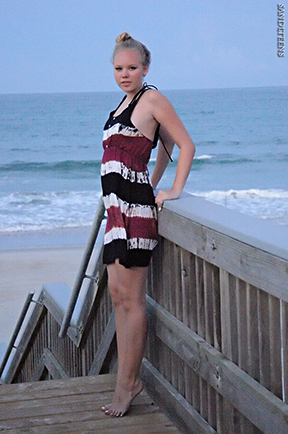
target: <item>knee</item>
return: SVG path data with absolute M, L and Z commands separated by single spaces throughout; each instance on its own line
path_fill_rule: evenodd
M 127 314 L 134 311 L 135 312 L 144 308 L 146 309 L 146 298 L 142 299 L 136 296 L 131 291 L 131 290 L 121 286 L 119 287 L 110 289 L 111 295 L 115 309 L 120 308 L 124 310 Z
M 132 300 L 130 295 L 126 288 L 122 288 L 122 287 L 116 284 L 114 286 L 113 284 L 109 286 L 109 288 L 114 307 L 117 309 L 118 308 L 122 308 L 126 311 L 129 311 L 132 307 Z
M 110 282 L 109 287 L 109 289 L 112 300 L 115 308 L 122 304 L 120 292 L 117 285 L 111 284 Z

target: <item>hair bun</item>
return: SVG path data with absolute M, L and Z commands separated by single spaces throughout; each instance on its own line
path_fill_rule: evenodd
M 120 33 L 116 39 L 116 44 L 114 48 L 113 55 L 113 62 L 116 54 L 120 51 L 123 50 L 135 50 L 140 53 L 142 64 L 145 66 L 149 66 L 149 65 L 151 61 L 151 56 L 150 52 L 145 45 L 131 37 L 129 33 L 126 32 Z
M 120 34 L 119 34 L 116 39 L 116 44 L 119 44 L 123 42 L 128 41 L 126 40 L 133 38 L 128 34 L 130 33 L 124 32 Z

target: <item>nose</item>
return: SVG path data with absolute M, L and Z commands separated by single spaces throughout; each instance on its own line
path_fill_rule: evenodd
M 123 67 L 122 73 L 122 77 L 127 77 L 129 74 L 129 70 L 128 69 L 124 69 Z

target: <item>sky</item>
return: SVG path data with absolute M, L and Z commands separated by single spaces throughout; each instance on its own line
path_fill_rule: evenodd
M 164 90 L 175 89 L 195 89 L 268 86 L 288 86 L 288 47 L 284 57 L 277 57 L 277 3 L 270 0 L 219 1 L 211 0 L 102 0 L 0 0 L 0 93 L 40 93 L 112 91 L 117 90 L 113 75 L 111 60 L 115 39 L 119 33 L 126 31 L 146 45 L 152 53 L 152 61 L 146 81 Z

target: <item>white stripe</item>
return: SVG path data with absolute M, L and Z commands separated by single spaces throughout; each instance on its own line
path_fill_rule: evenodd
M 101 176 L 104 176 L 111 173 L 115 173 L 119 174 L 126 180 L 133 182 L 137 181 L 135 182 L 142 184 L 150 184 L 149 176 L 148 171 L 138 172 L 126 167 L 124 163 L 115 160 L 111 160 L 101 165 Z
M 157 219 L 157 215 L 156 208 L 150 205 L 134 204 L 130 204 L 125 201 L 122 201 L 114 192 L 109 195 L 103 197 L 104 205 L 107 210 L 112 206 L 119 208 L 122 214 L 126 215 L 128 217 L 133 217 L 152 218 Z
M 120 123 L 117 123 L 108 128 L 109 129 L 104 130 L 103 137 L 103 141 L 109 138 L 110 136 L 121 133 L 121 135 L 123 135 L 129 137 L 145 137 L 141 134 L 137 128 L 133 128 L 128 126 L 124 126 Z
M 140 248 L 139 249 L 149 250 L 153 250 L 156 246 L 157 244 L 157 240 L 152 239 L 138 238 L 132 238 L 127 241 L 127 245 L 129 250 Z
M 132 238 L 127 240 L 127 249 L 129 250 L 138 249 L 149 250 L 153 250 L 156 246 L 158 243 L 158 241 L 154 239 L 136 238 Z M 105 234 L 104 239 L 104 243 L 105 245 L 110 243 L 111 242 L 116 239 L 121 239 L 125 240 L 126 238 L 126 233 L 125 229 L 121 228 L 112 228 L 109 232 Z
M 126 231 L 124 228 L 112 228 L 111 230 L 104 235 L 104 244 L 108 244 L 115 239 L 123 239 L 125 240 L 127 238 Z

